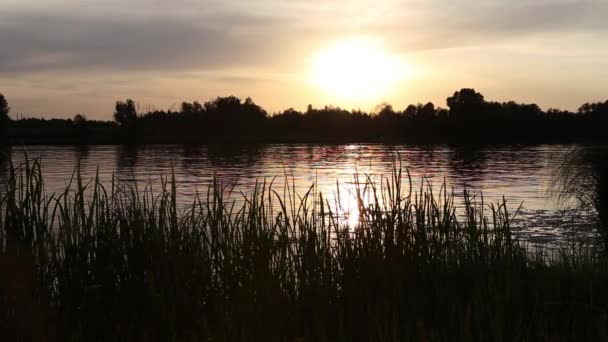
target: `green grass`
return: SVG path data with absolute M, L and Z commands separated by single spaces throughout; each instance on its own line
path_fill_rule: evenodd
M 39 162 L 30 160 L 16 170 L 11 166 L 0 203 L 0 340 L 105 341 L 470 341 L 607 340 L 608 266 L 602 254 L 590 248 L 574 247 L 542 258 L 530 254 L 510 233 L 511 212 L 504 202 L 488 205 L 466 192 L 463 207 L 456 208 L 453 194 L 444 187 L 435 193 L 426 185 L 414 188 L 397 164 L 392 175 L 375 184 L 368 179 L 357 189 L 360 223 L 350 228 L 338 213 L 339 203 L 329 203 L 313 184 L 307 193 L 298 195 L 289 186 L 275 191 L 272 185 L 261 180 L 249 194 L 237 194 L 217 180 L 187 208 L 177 208 L 175 180 L 170 176 L 158 192 L 140 191 L 114 181 L 103 185 L 96 179 L 84 181 L 76 170 L 70 187 L 60 194 L 46 194 Z

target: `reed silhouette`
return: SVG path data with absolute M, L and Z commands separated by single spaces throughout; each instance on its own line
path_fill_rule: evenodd
M 180 209 L 176 204 L 177 186 L 170 174 L 162 190 L 140 193 L 116 180 L 104 184 L 98 179 L 82 179 L 77 169 L 64 193 L 47 194 L 39 162 L 29 160 L 20 166 L 10 166 L 0 199 L 0 303 L 0 336 L 1 340 L 90 341 L 125 340 L 165 341 L 169 340 L 224 341 L 368 341 L 606 340 L 608 329 L 606 317 L 608 276 L 606 257 L 591 248 L 564 249 L 552 254 L 530 254 L 510 233 L 513 213 L 504 201 L 487 206 L 465 190 L 463 207 L 455 206 L 454 195 L 443 187 L 434 191 L 425 182 L 416 187 L 398 164 L 390 175 L 376 183 L 354 176 L 360 218 L 353 226 L 341 219 L 336 209 L 313 184 L 308 192 L 280 194 L 262 180 L 251 193 L 236 194 L 219 178 L 190 205 Z
M 594 212 L 597 218 L 597 224 L 604 249 L 608 253 L 608 148 L 604 146 L 585 146 L 572 149 L 566 154 L 560 162 L 555 174 L 553 182 L 553 195 L 560 201 L 576 200 L 579 207 L 584 210 L 588 210 Z

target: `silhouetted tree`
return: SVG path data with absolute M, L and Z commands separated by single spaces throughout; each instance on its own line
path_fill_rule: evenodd
M 483 112 L 485 101 L 483 95 L 475 91 L 475 89 L 469 88 L 463 88 L 459 91 L 456 91 L 452 96 L 447 98 L 447 104 L 450 109 L 450 113 L 453 117 L 458 119 L 471 118 L 479 118 Z
M 594 120 L 608 120 L 608 101 L 604 102 L 586 103 L 581 106 L 578 110 L 579 114 L 586 116 Z
M 76 114 L 72 120 L 75 131 L 77 135 L 84 136 L 88 131 L 88 124 L 86 116 L 82 114 Z
M 365 141 L 398 140 L 421 142 L 491 143 L 504 142 L 568 142 L 607 139 L 605 134 L 608 127 L 608 102 L 587 103 L 581 106 L 577 113 L 550 109 L 545 112 L 537 105 L 509 102 L 486 101 L 481 94 L 470 88 L 462 88 L 446 99 L 449 109 L 438 108 L 432 103 L 410 105 L 402 111 L 396 111 L 389 103 L 382 103 L 371 113 L 355 110 L 351 111 L 332 106 L 316 108 L 309 104 L 303 113 L 291 108 L 271 116 L 249 97 L 242 101 L 236 96 L 220 97 L 202 104 L 198 102 L 183 102 L 178 110 L 156 110 L 149 107 L 144 113 L 140 111 L 131 99 L 116 102 L 114 117 L 116 123 L 91 121 L 85 125 L 97 140 L 111 141 L 117 127 L 129 128 L 118 134 L 120 141 L 171 143 L 198 143 L 222 140 L 237 141 L 312 141 L 316 140 Z M 58 142 L 73 133 L 79 119 L 73 120 L 48 120 L 32 119 L 11 121 L 11 128 L 18 138 L 36 142 L 47 141 Z M 3 98 L 0 114 L 7 121 L 8 106 Z
M 434 104 L 431 102 L 424 104 L 419 103 L 416 105 L 410 105 L 405 109 L 403 113 L 403 117 L 410 120 L 424 121 L 428 121 L 432 120 L 436 118 L 436 110 Z
M 433 103 L 429 102 L 423 106 L 419 109 L 418 117 L 424 120 L 430 121 L 431 120 L 435 119 L 436 115 L 435 107 Z
M 307 114 L 312 112 L 314 110 L 312 105 L 310 103 L 309 105 L 308 103 L 306 112 Z
M 408 119 L 412 119 L 416 117 L 417 113 L 417 108 L 415 105 L 411 104 L 407 106 L 403 113 L 404 117 Z
M 185 115 L 191 115 L 200 114 L 204 112 L 204 108 L 199 102 L 195 101 L 193 103 L 183 102 L 182 101 L 181 109 L 181 113 Z
M 386 103 L 382 103 L 377 106 L 375 110 L 377 114 L 375 118 L 378 123 L 376 130 L 381 131 L 384 136 L 393 138 L 401 135 L 400 123 L 402 116 L 397 113 L 390 104 Z M 352 125 L 357 125 L 354 121 Z
M 10 117 L 8 115 L 10 111 L 10 106 L 9 108 L 8 103 L 3 94 L 0 94 L 0 143 L 1 143 L 6 140 L 7 140 L 7 131 L 8 125 L 10 121 Z
M 436 110 L 436 117 L 441 120 L 447 120 L 449 117 L 449 110 L 439 107 Z
M 253 102 L 253 100 L 249 97 L 248 96 L 242 106 L 244 112 L 250 119 L 258 121 L 264 120 L 267 116 L 267 112 L 261 107 Z
M 534 120 L 540 117 L 543 113 L 539 106 L 535 104 L 520 104 L 513 101 L 510 101 L 502 104 L 492 102 L 491 105 L 495 105 L 495 109 L 491 110 L 491 112 L 500 112 L 502 108 L 502 112 L 505 119 L 509 119 L 516 120 L 520 121 L 525 120 L 527 121 Z
M 270 117 L 268 131 L 274 133 L 274 135 L 285 135 L 286 132 L 291 135 L 291 139 L 295 135 L 301 134 L 303 127 L 302 128 L 303 117 L 302 113 L 292 108 L 290 108 L 285 110 L 281 113 L 276 114 Z
M 267 112 L 253 102 L 252 98 L 248 98 L 242 103 L 238 97 L 232 96 L 226 97 L 219 97 L 214 100 L 205 103 L 204 108 L 207 116 L 208 124 L 211 130 L 209 132 L 214 135 L 244 135 L 251 136 L 259 133 L 267 117 Z
M 396 113 L 391 105 L 387 103 L 382 103 L 376 107 L 376 111 L 379 119 L 382 120 L 393 120 L 397 118 L 398 114 Z
M 280 115 L 291 118 L 297 119 L 301 118 L 302 114 L 302 113 L 298 111 L 293 108 L 291 108 L 284 110 Z
M 0 93 L 0 117 L 8 117 L 9 111 L 10 113 L 10 107 L 9 109 L 8 103 L 3 94 Z
M 133 100 L 127 98 L 126 102 L 118 101 L 116 102 L 115 109 L 114 118 L 117 123 L 123 127 L 132 127 L 137 120 L 137 112 L 135 104 Z

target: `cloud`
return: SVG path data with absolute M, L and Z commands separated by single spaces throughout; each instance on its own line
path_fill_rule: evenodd
M 435 0 L 423 0 L 401 4 L 383 21 L 379 21 L 372 29 L 374 34 L 386 37 L 395 49 L 403 52 L 488 45 L 498 45 L 507 41 L 511 43 L 522 39 L 535 38 L 554 40 L 555 37 L 578 35 L 605 35 L 608 30 L 603 14 L 608 12 L 608 1 L 591 1 L 587 0 L 571 1 L 522 1 L 492 0 L 488 1 L 456 0 L 450 2 Z
M 49 15 L 26 13 L 14 13 L 10 16 L 3 13 L 0 19 L 0 73 L 12 73 L 64 69 L 103 69 L 126 70 L 204 68 L 225 67 L 236 64 L 263 62 L 267 57 L 268 51 L 281 51 L 274 44 L 282 39 L 270 39 L 271 32 L 266 29 L 260 30 L 261 25 L 267 28 L 276 24 L 272 18 L 264 19 L 234 15 L 225 15 L 218 24 L 218 19 L 190 16 L 137 16 L 79 17 L 59 14 Z
M 608 8 L 608 2 L 590 0 L 568 1 L 552 0 L 554 1 L 524 1 L 520 2 L 490 1 L 479 6 L 471 6 L 470 2 L 460 10 L 456 10 L 455 17 L 460 19 L 455 21 L 457 28 L 473 31 L 483 31 L 489 34 L 516 34 L 546 32 L 560 32 L 598 30 L 605 30 L 607 27 L 601 13 L 605 13 Z
M 0 73 L 9 74 L 56 70 L 208 70 L 238 67 L 275 66 L 282 61 L 301 58 L 301 54 L 321 39 L 361 33 L 370 33 L 385 38 L 394 50 L 401 52 L 498 43 L 504 40 L 533 35 L 560 34 L 571 32 L 605 33 L 607 26 L 602 15 L 608 11 L 608 2 L 588 0 L 566 1 L 454 0 L 449 2 L 442 0 L 374 0 L 294 1 L 261 0 L 245 3 L 235 0 L 209 0 L 205 1 L 179 0 L 169 4 L 165 1 L 151 0 L 88 2 L 83 6 L 80 1 L 40 0 L 34 2 L 10 1 L 0 16 Z

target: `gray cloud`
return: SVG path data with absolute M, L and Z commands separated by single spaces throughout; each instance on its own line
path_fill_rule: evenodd
M 608 11 L 608 2 L 584 0 L 574 1 L 520 1 L 492 0 L 488 1 L 458 0 L 449 2 L 432 0 L 406 5 L 396 11 L 396 17 L 374 28 L 374 32 L 390 37 L 396 48 L 402 51 L 410 51 L 462 47 L 477 45 L 494 44 L 509 40 L 539 36 L 566 36 L 570 34 L 600 35 L 608 33 L 608 25 L 603 17 Z M 399 13 L 407 13 L 414 11 L 417 15 L 409 17 L 399 17 Z
M 105 2 L 83 10 L 76 3 L 59 6 L 49 0 L 44 8 L 31 4 L 20 9 L 18 4 L 0 14 L 0 73 L 11 74 L 27 72 L 70 69 L 83 70 L 158 70 L 227 68 L 231 66 L 273 65 L 280 60 L 288 60 L 315 40 L 328 35 L 338 36 L 345 33 L 374 32 L 381 36 L 389 36 L 395 48 L 402 51 L 442 48 L 491 43 L 510 38 L 538 34 L 558 34 L 568 32 L 605 33 L 608 26 L 602 16 L 608 12 L 608 3 L 604 1 L 583 0 L 573 1 L 548 1 L 458 0 L 447 2 L 443 0 L 383 1 L 384 7 L 368 19 L 361 9 L 375 6 L 364 1 L 349 3 L 342 0 L 317 4 L 299 1 L 288 6 L 281 2 L 266 0 L 244 5 L 237 1 L 211 1 L 203 2 L 184 0 L 170 6 L 163 1 L 148 1 L 136 0 L 124 7 Z M 362 12 L 359 17 L 353 14 L 355 10 Z
M 269 39 L 267 30 L 259 30 L 262 19 L 235 15 L 222 17 L 222 26 L 216 23 L 217 19 L 173 16 L 119 17 L 79 17 L 61 15 L 49 16 L 28 13 L 22 14 L 15 13 L 11 16 L 0 15 L 0 72 L 9 73 L 55 69 L 104 68 L 138 70 L 142 69 L 209 68 L 249 62 L 262 62 L 265 58 L 265 53 L 275 47 L 273 39 Z M 264 25 L 273 26 L 273 18 L 266 20 Z
M 484 32 L 488 34 L 495 33 L 516 34 L 542 32 L 558 32 L 596 30 L 604 30 L 608 27 L 602 15 L 608 10 L 608 3 L 593 0 L 565 1 L 554 0 L 556 1 L 516 2 L 499 2 L 498 6 L 495 2 L 489 2 L 489 6 L 476 8 L 471 6 L 464 6 L 464 11 L 456 12 L 456 26 L 465 29 Z

